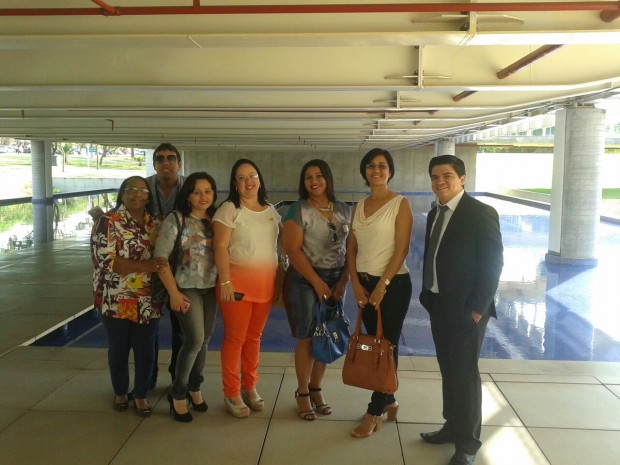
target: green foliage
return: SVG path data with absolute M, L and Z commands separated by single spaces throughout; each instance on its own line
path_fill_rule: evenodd
M 602 191 L 602 199 L 605 200 L 620 199 L 620 188 L 603 188 Z M 546 194 L 550 194 L 552 189 L 538 188 L 521 188 L 521 190 L 537 193 Z

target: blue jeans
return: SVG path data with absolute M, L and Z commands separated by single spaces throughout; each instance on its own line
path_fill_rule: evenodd
M 133 348 L 134 356 L 135 371 L 134 388 L 135 386 L 134 397 L 138 399 L 146 399 L 152 378 L 156 351 L 156 341 L 159 325 L 159 318 L 151 319 L 148 324 L 140 324 L 124 319 L 102 316 L 102 322 L 107 332 L 109 341 L 108 362 L 115 396 L 123 396 L 128 393 L 129 385 L 129 352 Z
M 182 344 L 177 357 L 175 372 L 175 378 L 171 390 L 172 396 L 178 400 L 186 399 L 187 391 L 198 392 L 204 379 L 203 375 L 206 359 L 207 347 L 214 329 L 216 310 L 216 302 L 214 288 L 206 289 L 180 289 L 182 293 L 191 300 L 189 309 L 186 313 L 176 312 L 176 316 L 181 328 L 182 338 Z
M 382 324 L 384 337 L 394 345 L 394 356 L 396 368 L 398 367 L 398 348 L 405 317 L 407 313 L 412 293 L 412 285 L 410 275 L 407 273 L 395 275 L 390 284 L 386 289 L 386 293 L 381 303 Z M 394 394 L 388 394 L 380 392 L 372 392 L 371 401 L 368 405 L 367 413 L 374 416 L 382 415 L 386 406 L 396 401 Z M 377 328 L 377 313 L 374 309 L 370 310 L 364 309 L 362 319 L 368 335 L 375 335 Z M 367 291 L 372 292 L 380 278 L 363 273 L 358 273 L 361 283 Z

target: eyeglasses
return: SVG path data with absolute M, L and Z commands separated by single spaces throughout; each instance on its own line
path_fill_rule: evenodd
M 244 183 L 249 180 L 257 180 L 259 177 L 260 176 L 256 173 L 254 173 L 247 176 L 243 175 L 238 176 L 235 178 L 237 182 L 242 183 Z
M 150 191 L 146 188 L 131 187 L 127 187 L 123 189 L 126 193 L 133 194 L 139 194 L 148 195 Z
M 155 162 L 159 163 L 163 163 L 168 162 L 173 163 L 177 161 L 177 156 L 175 155 L 168 155 L 166 156 L 162 155 L 158 155 L 154 157 Z
M 329 229 L 330 233 L 329 234 L 329 240 L 333 243 L 335 243 L 338 239 L 337 230 L 337 226 L 333 223 L 329 222 L 327 225 Z
M 377 168 L 380 170 L 386 170 L 390 167 L 386 164 L 382 163 L 378 164 L 373 163 L 369 163 L 366 165 L 366 169 L 375 170 L 373 169 Z

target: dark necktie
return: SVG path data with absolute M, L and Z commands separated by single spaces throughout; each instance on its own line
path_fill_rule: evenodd
M 432 287 L 434 280 L 434 273 L 435 257 L 444 220 L 445 214 L 448 208 L 447 206 L 439 206 L 439 212 L 432 230 L 427 251 L 426 259 L 424 263 L 423 276 L 423 284 L 424 288 L 429 289 Z

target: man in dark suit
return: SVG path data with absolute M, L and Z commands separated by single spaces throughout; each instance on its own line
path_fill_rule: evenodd
M 471 197 L 464 191 L 465 169 L 464 162 L 451 154 L 432 158 L 429 167 L 432 189 L 438 200 L 438 205 L 429 212 L 426 228 L 423 287 L 419 300 L 430 315 L 432 333 L 442 377 L 443 408 L 444 426 L 438 431 L 420 434 L 423 440 L 432 444 L 455 443 L 455 452 L 448 465 L 471 465 L 481 444 L 480 439 L 482 417 L 481 408 L 481 382 L 478 364 L 480 350 L 489 318 L 496 317 L 494 299 L 503 265 L 503 249 L 498 214 L 493 208 Z

